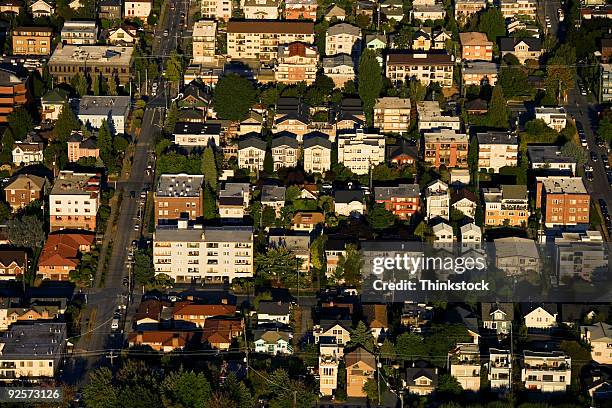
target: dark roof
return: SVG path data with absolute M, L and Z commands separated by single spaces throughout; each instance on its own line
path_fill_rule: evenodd
M 334 198 L 335 202 L 342 203 L 349 203 L 355 201 L 363 202 L 364 198 L 364 194 L 362 190 L 339 190 L 334 192 Z
M 399 184 L 401 185 L 388 187 L 389 186 L 374 187 L 374 195 L 376 200 L 388 200 L 394 197 L 409 197 L 414 198 L 420 196 L 420 189 L 418 184 Z
M 304 149 L 315 146 L 320 146 L 326 148 L 331 149 L 332 144 L 327 135 L 321 132 L 316 131 L 314 132 L 309 132 L 303 136 L 303 147 Z
M 477 111 L 484 111 L 488 110 L 488 105 L 487 101 L 479 98 L 472 100 L 465 103 L 464 106 L 465 110 L 470 111 L 470 110 Z
M 238 206 L 243 206 L 244 204 L 244 198 L 240 196 L 241 197 L 227 196 L 220 196 L 218 199 L 219 205 Z
M 96 149 L 97 147 L 97 140 L 95 137 L 91 137 L 84 140 L 80 143 L 80 147 L 88 149 Z
M 61 88 L 54 88 L 46 93 L 41 99 L 43 100 L 41 101 L 47 102 L 62 103 L 67 101 L 69 93 L 65 90 Z
M 276 136 L 272 140 L 271 147 L 277 147 L 285 145 L 289 146 L 289 147 L 297 149 L 298 147 L 297 136 L 293 133 L 286 131 L 281 132 L 276 134 Z
M 512 133 L 503 131 L 490 131 L 486 132 L 478 133 L 476 136 L 479 144 L 507 144 L 518 145 L 518 136 Z
M 422 362 L 417 362 L 415 367 L 408 367 L 402 375 L 403 378 L 406 382 L 407 386 L 416 386 L 416 380 L 424 376 L 432 381 L 431 386 L 436 387 L 438 383 L 438 374 L 436 368 L 428 367 L 423 367 L 427 363 L 420 361 Z
M 416 161 L 418 158 L 418 150 L 416 146 L 412 144 L 406 143 L 405 142 L 398 145 L 387 145 L 386 150 L 387 156 L 389 160 L 390 160 L 401 155 L 406 155 L 412 157 Z
M 431 53 L 421 52 L 399 52 L 395 51 L 388 54 L 387 57 L 387 64 L 392 65 L 454 65 L 454 63 L 451 56 L 446 53 L 437 53 L 429 52 Z
M 22 250 L 10 249 L 0 249 L 0 264 L 4 266 L 8 266 L 13 262 L 22 267 L 26 265 L 27 255 L 26 251 Z
M 461 200 L 461 199 L 466 198 L 471 201 L 475 203 L 478 203 L 478 199 L 474 193 L 466 188 L 462 188 L 462 189 L 456 191 L 452 191 L 451 194 L 451 203 L 454 203 Z
M 289 304 L 280 302 L 268 301 L 259 301 L 258 314 L 281 315 L 285 315 L 289 314 L 290 310 Z
M 449 310 L 447 314 L 447 322 L 452 323 L 461 324 L 465 326 L 469 330 L 477 334 L 479 333 L 478 324 L 478 320 L 476 315 L 470 311 L 462 307 L 458 306 Z
M 289 21 L 267 20 L 245 21 L 238 21 L 230 20 L 227 25 L 227 33 L 281 33 L 306 34 L 314 34 L 314 23 L 312 22 Z
M 491 314 L 498 310 L 505 312 L 507 320 L 512 321 L 514 318 L 514 307 L 512 303 L 486 303 L 482 302 L 481 305 L 481 317 L 483 321 L 491 319 Z
M 530 37 L 528 38 L 519 39 L 513 38 L 500 38 L 500 51 L 505 51 L 514 52 L 515 46 L 521 42 L 525 43 L 529 48 L 530 51 L 541 51 L 541 40 L 537 38 Z
M 175 125 L 173 133 L 176 134 L 196 134 L 217 135 L 221 133 L 221 126 L 218 124 L 203 123 L 195 122 L 179 122 Z
M 246 135 L 246 137 L 238 142 L 238 149 L 244 149 L 250 147 L 254 147 L 260 150 L 266 150 L 267 145 L 265 141 L 261 139 L 257 133 L 251 132 Z

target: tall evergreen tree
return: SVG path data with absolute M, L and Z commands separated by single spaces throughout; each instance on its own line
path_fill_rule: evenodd
M 217 172 L 215 156 L 212 147 L 207 147 L 204 151 L 202 156 L 201 169 L 204 176 L 205 182 L 210 186 L 213 191 L 217 190 L 218 175 Z
M 268 149 L 265 154 L 263 166 L 264 167 L 264 171 L 269 174 L 273 174 L 274 172 L 274 165 L 273 158 L 271 153 Z
M 100 151 L 100 156 L 104 163 L 108 166 L 112 159 L 112 135 L 110 129 L 105 119 L 103 121 L 98 131 L 97 142 L 97 146 Z
M 78 72 L 76 75 L 71 78 L 70 83 L 75 92 L 78 96 L 82 96 L 87 94 L 88 85 L 87 80 L 82 73 Z
M 372 50 L 366 49 L 361 56 L 359 64 L 359 79 L 358 92 L 362 102 L 368 125 L 372 125 L 373 121 L 373 110 L 376 100 L 379 96 L 382 88 L 382 74 L 380 65 L 377 59 L 377 54 Z
M 214 192 L 210 186 L 206 182 L 204 187 L 203 210 L 203 215 L 204 219 L 213 219 L 218 217 L 218 211 L 216 201 L 216 196 Z
M 73 130 L 78 130 L 80 127 L 79 121 L 74 114 L 68 103 L 64 103 L 64 104 L 53 129 L 53 135 L 55 140 L 62 142 L 66 142 L 70 135 Z
M 492 96 L 487 115 L 487 124 L 492 127 L 499 128 L 508 128 L 508 122 L 509 112 L 506 101 L 504 97 L 501 85 L 496 85 L 493 90 Z
M 107 82 L 107 94 L 110 96 L 114 96 L 118 95 L 118 92 L 116 79 L 113 75 L 113 77 L 109 78 Z
M 173 101 L 168 111 L 164 125 L 164 130 L 169 133 L 173 132 L 177 121 L 178 121 L 178 108 L 176 103 L 174 102 Z
M 94 96 L 98 96 L 101 95 L 100 89 L 101 87 L 100 80 L 100 76 L 95 74 L 92 78 L 91 87 L 91 91 Z
M 34 123 L 32 118 L 28 111 L 22 105 L 11 112 L 7 117 L 9 125 L 15 140 L 23 140 L 28 133 L 34 128 Z

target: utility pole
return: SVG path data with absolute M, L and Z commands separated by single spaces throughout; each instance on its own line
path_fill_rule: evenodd
M 111 366 L 113 366 L 114 360 L 114 359 L 119 357 L 120 356 L 113 351 L 110 352 L 110 353 L 106 355 L 106 358 L 110 359 Z
M 381 402 L 380 383 L 380 369 L 379 356 L 380 355 L 376 354 L 376 359 L 377 379 L 377 387 L 378 401 L 377 399 L 378 404 L 379 406 Z

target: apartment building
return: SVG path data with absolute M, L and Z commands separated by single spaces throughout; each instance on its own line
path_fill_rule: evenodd
M 537 352 L 525 350 L 523 354 L 523 367 L 521 371 L 521 380 L 528 391 L 553 392 L 557 393 L 562 392 L 566 392 L 567 387 L 571 385 L 571 358 L 560 351 L 542 352 Z
M 202 17 L 207 19 L 228 21 L 232 16 L 232 9 L 233 9 L 231 0 L 202 0 L 200 3 L 200 9 Z
M 462 78 L 465 86 L 473 85 L 480 86 L 487 84 L 494 87 L 497 82 L 499 68 L 498 64 L 492 62 L 478 61 L 472 61 L 474 62 L 469 62 L 463 65 L 462 72 Z
M 601 63 L 599 68 L 600 84 L 600 91 L 599 98 L 600 102 L 604 103 L 612 101 L 612 64 L 608 63 Z
M 132 47 L 109 46 L 103 45 L 86 45 L 80 46 L 68 45 L 56 48 L 48 62 L 48 68 L 51 75 L 57 83 L 70 83 L 71 79 L 77 72 L 87 76 L 98 73 L 103 76 L 106 80 L 116 80 L 122 85 L 127 85 L 131 79 L 131 70 L 134 48 Z
M 315 21 L 317 17 L 318 4 L 316 0 L 287 0 L 283 3 L 285 3 L 284 15 L 285 20 L 310 20 Z
M 524 185 L 502 185 L 498 188 L 483 188 L 485 226 L 500 226 L 504 225 L 513 226 L 526 227 L 529 215 L 529 203 L 527 187 Z
M 280 5 L 278 0 L 243 0 L 243 10 L 245 19 L 252 20 L 278 20 L 279 16 L 279 7 Z
M 122 0 L 100 0 L 98 3 L 98 18 L 101 20 L 120 20 L 122 17 Z
M 277 171 L 282 168 L 293 168 L 297 166 L 299 155 L 299 145 L 295 135 L 288 132 L 283 132 L 276 134 L 272 141 L 271 147 L 274 166 L 274 170 Z
M 244 168 L 254 172 L 259 171 L 263 171 L 263 167 L 266 151 L 266 142 L 258 137 L 260 135 L 253 134 L 249 134 L 246 138 L 238 142 L 238 165 L 240 168 Z
M 456 116 L 451 116 L 443 115 L 441 112 L 440 106 L 438 101 L 421 101 L 417 103 L 418 128 L 420 132 L 442 129 L 449 129 L 457 131 L 461 131 L 461 119 Z
M 9 280 L 17 280 L 27 272 L 28 266 L 28 253 L 24 250 L 4 249 L 0 249 L 0 281 Z
M 62 111 L 64 106 L 68 101 L 69 92 L 61 88 L 54 88 L 41 97 L 41 118 L 43 121 L 52 122 L 56 121 Z M 0 70 L 0 79 L 3 73 Z M 1 78 L 0 83 L 1 85 Z
M 565 128 L 567 123 L 567 114 L 565 108 L 561 107 L 535 107 L 535 118 L 543 120 L 546 124 L 546 125 L 559 132 Z
M 48 238 L 45 242 L 38 260 L 37 271 L 37 276 L 42 279 L 47 279 L 55 281 L 70 281 L 70 272 L 78 268 L 82 254 L 89 252 L 94 242 L 95 237 L 93 233 L 70 233 L 58 232 L 49 234 Z
M 237 309 L 235 305 L 224 303 L 225 299 L 218 304 L 202 304 L 191 301 L 179 301 L 175 303 L 172 312 L 172 318 L 177 322 L 185 322 L 193 324 L 200 328 L 204 326 L 206 320 L 211 317 L 222 316 L 234 316 Z
M 331 396 L 336 391 L 338 383 L 338 377 L 339 357 L 335 355 L 329 355 L 320 353 L 319 358 L 319 375 L 320 393 L 324 396 Z
M 420 189 L 418 184 L 400 184 L 395 187 L 374 187 L 374 195 L 376 203 L 380 204 L 384 204 L 386 210 L 390 211 L 399 218 L 403 220 L 409 219 L 411 216 L 420 211 Z
M 153 239 L 153 262 L 156 275 L 165 274 L 176 282 L 209 281 L 215 282 L 230 281 L 236 278 L 249 278 L 253 276 L 254 270 L 253 247 L 253 234 L 252 227 L 239 226 L 205 227 L 195 224 L 190 224 L 185 220 L 179 220 L 176 225 L 157 226 Z
M 29 83 L 29 76 L 27 71 L 13 68 L 3 67 L 0 70 L 0 125 L 6 124 L 8 120 L 8 116 L 12 113 L 15 108 L 28 104 L 30 100 Z
M 52 40 L 53 32 L 52 28 L 46 27 L 16 27 L 12 32 L 12 54 L 14 55 L 47 56 L 51 54 Z
M 425 190 L 426 212 L 426 220 L 434 219 L 439 217 L 440 218 L 448 221 L 450 212 L 450 195 L 449 186 L 441 180 L 437 180 L 430 183 Z
M 153 0 L 124 0 L 124 17 L 127 19 L 133 19 L 137 18 L 146 21 L 151 13 L 153 5 Z
M 221 130 L 221 125 L 216 123 L 188 122 L 177 122 L 173 131 L 174 143 L 179 146 L 192 149 L 197 148 L 216 147 L 220 146 Z
M 598 323 L 591 325 L 580 326 L 581 338 L 582 341 L 590 345 L 591 349 L 591 358 L 596 362 L 600 364 L 612 364 L 612 325 L 602 322 L 598 322 Z
M 450 373 L 459 383 L 463 390 L 477 392 L 480 390 L 480 372 L 481 368 L 480 359 L 480 352 L 477 344 L 469 343 L 458 343 L 455 348 L 451 350 L 448 354 L 450 365 Z
M 511 390 L 512 384 L 512 356 L 509 350 L 502 350 L 493 348 L 489 348 L 489 356 L 488 379 L 490 383 L 491 390 L 495 392 L 504 393 Z
M 350 132 L 343 133 L 337 136 L 338 150 L 338 162 L 341 163 L 354 173 L 359 175 L 368 174 L 372 167 L 384 162 L 385 158 L 385 139 L 384 135 L 364 131 L 364 129 L 360 128 Z
M 493 57 L 493 42 L 489 41 L 486 34 L 478 32 L 464 32 L 459 34 L 462 51 L 462 59 L 465 61 L 491 61 Z
M 47 184 L 47 179 L 45 178 L 30 174 L 19 174 L 9 181 L 7 185 L 4 188 L 5 200 L 14 212 L 26 207 L 35 200 L 42 200 Z
M 527 154 L 531 170 L 532 169 L 538 169 L 550 173 L 556 172 L 555 173 L 567 175 L 576 175 L 576 159 L 566 155 L 562 152 L 561 146 L 553 145 L 527 145 Z
M 212 20 L 202 20 L 194 22 L 192 40 L 193 57 L 192 61 L 197 64 L 206 63 L 210 63 L 215 61 L 217 26 L 217 22 Z
M 338 89 L 344 86 L 346 82 L 350 81 L 355 79 L 355 68 L 353 58 L 348 54 L 343 53 L 328 57 L 323 57 L 321 65 L 322 65 L 324 74 L 329 77 L 334 81 L 334 84 Z
M 325 41 L 325 55 L 330 56 L 342 53 L 348 54 L 354 56 L 359 55 L 361 48 L 361 30 L 360 28 L 347 23 L 338 23 L 328 28 L 326 32 Z
M 241 197 L 236 197 L 222 196 L 217 199 L 217 205 L 220 218 L 230 218 L 236 220 L 242 219 L 245 215 L 245 206 L 243 201 Z
M 423 85 L 428 86 L 432 83 L 437 83 L 442 87 L 451 87 L 453 83 L 453 78 L 454 60 L 452 56 L 443 52 L 437 53 L 401 52 L 389 52 L 386 57 L 385 71 L 386 77 L 396 84 L 405 82 L 407 80 L 415 79 L 420 81 Z
M 537 15 L 537 8 L 535 0 L 499 0 L 499 8 L 504 18 L 526 17 L 532 21 L 536 21 Z
M 513 167 L 518 165 L 518 136 L 509 132 L 497 131 L 488 131 L 490 132 L 477 133 L 478 147 L 478 168 L 482 171 L 486 171 L 498 173 L 501 168 L 509 166 Z
M 5 332 L 1 333 L 0 340 L 0 381 L 8 382 L 29 380 L 30 381 L 53 380 L 59 374 L 64 357 L 64 353 L 66 345 L 67 332 L 65 323 L 50 323 L 36 322 L 25 325 L 13 325 Z
M 190 175 L 183 173 L 178 174 L 162 174 L 159 178 L 156 189 L 153 194 L 154 200 L 155 221 L 156 226 L 160 220 L 175 220 L 183 218 L 187 218 L 193 220 L 203 215 L 203 210 L 202 205 L 204 197 L 203 187 L 204 179 L 204 175 Z
M 363 387 L 368 380 L 374 379 L 374 373 L 377 369 L 374 355 L 370 353 L 360 346 L 358 348 L 350 352 L 345 355 L 346 374 L 347 376 L 346 381 L 347 393 L 348 397 L 357 397 L 362 398 L 366 396 Z
M 332 144 L 327 135 L 320 133 L 310 133 L 305 135 L 304 134 L 303 147 L 303 166 L 305 171 L 311 173 L 318 173 L 322 174 L 331 169 L 331 154 Z
M 17 141 L 14 145 L 12 152 L 12 161 L 14 165 L 19 166 L 25 166 L 33 164 L 40 163 L 43 161 L 44 144 L 41 142 L 27 142 Z
M 267 185 L 263 185 L 261 191 L 261 205 L 270 207 L 274 210 L 277 217 L 281 217 L 281 211 L 285 204 L 286 188 L 281 186 Z
M 96 138 L 92 137 L 85 137 L 82 131 L 73 131 L 67 142 L 68 158 L 68 162 L 77 162 L 79 159 L 84 158 L 92 157 L 96 159 L 100 157 L 100 151 L 98 147 Z
M 49 202 L 50 230 L 55 231 L 66 229 L 81 229 L 91 231 L 95 231 L 96 225 L 97 213 L 100 202 L 100 174 L 92 173 L 81 173 L 65 170 L 60 172 L 56 178 L 49 197 Z
M 495 254 L 495 266 L 502 271 L 509 277 L 524 276 L 531 273 L 540 274 L 540 261 L 539 256 L 535 241 L 526 238 L 512 237 L 500 238 L 494 240 Z
M 278 52 L 278 63 L 275 69 L 275 80 L 280 83 L 293 84 L 301 82 L 305 82 L 308 86 L 315 82 L 318 66 L 319 55 L 316 46 L 310 46 L 300 42 L 295 42 L 287 45 L 279 45 Z
M 80 21 L 74 20 L 72 21 L 65 21 L 62 28 L 61 35 L 61 39 L 64 44 L 79 45 L 91 45 L 96 44 L 98 35 L 98 29 L 95 21 Z
M 556 226 L 563 226 L 585 224 L 589 224 L 590 200 L 590 196 L 581 177 L 548 176 L 548 177 L 536 177 L 536 208 L 541 208 L 545 226 L 549 228 Z
M 112 134 L 125 133 L 128 120 L 128 116 L 131 105 L 131 98 L 128 96 L 95 96 L 83 95 L 79 102 L 77 114 L 78 119 L 84 124 L 99 130 L 103 123 L 106 122 Z
M 230 58 L 239 60 L 250 59 L 257 59 L 263 61 L 270 61 L 278 58 L 278 46 L 295 42 L 302 42 L 307 44 L 311 44 L 315 42 L 314 31 L 314 25 L 312 22 L 290 21 L 273 21 L 259 20 L 257 21 L 229 21 L 227 25 L 227 53 Z
M 402 134 L 408 131 L 410 124 L 411 106 L 409 98 L 387 97 L 381 97 L 383 98 L 378 98 L 374 107 L 374 127 L 378 128 L 381 132 L 399 133 Z
M 608 272 L 608 257 L 609 255 L 600 231 L 587 231 L 583 233 L 563 232 L 560 237 L 555 237 L 555 259 L 557 275 L 561 284 L 567 281 L 575 278 L 579 278 L 588 282 L 592 281 L 594 275 L 605 276 Z
M 502 58 L 507 54 L 511 54 L 515 56 L 522 65 L 528 60 L 538 61 L 543 53 L 542 44 L 539 38 L 529 37 L 521 39 L 513 38 L 502 38 L 500 41 L 500 50 Z
M 454 13 L 455 19 L 459 25 L 463 25 L 467 23 L 471 17 L 473 15 L 487 8 L 487 0 L 456 0 L 454 6 Z
M 434 167 L 438 168 L 443 165 L 449 168 L 459 167 L 460 168 L 468 168 L 468 163 L 467 159 L 469 146 L 469 137 L 467 134 L 457 133 L 453 130 L 445 129 L 439 129 L 439 131 L 424 133 L 424 159 L 426 163 Z

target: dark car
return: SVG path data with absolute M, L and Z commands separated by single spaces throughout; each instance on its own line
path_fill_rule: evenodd
M 596 162 L 598 161 L 598 156 L 595 152 L 591 151 L 590 154 L 591 161 Z

